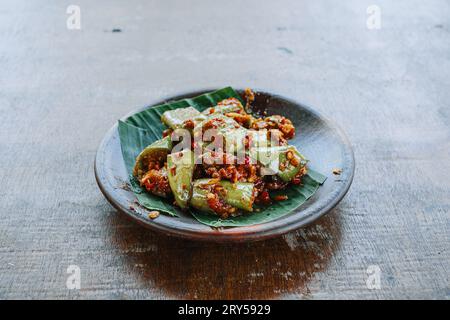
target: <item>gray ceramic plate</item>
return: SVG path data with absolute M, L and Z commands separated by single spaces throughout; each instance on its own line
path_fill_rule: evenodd
M 261 110 L 266 110 L 268 114 L 280 114 L 292 119 L 297 131 L 296 137 L 290 143 L 296 145 L 309 160 L 312 168 L 328 177 L 326 181 L 319 189 L 314 196 L 292 213 L 270 222 L 252 226 L 221 229 L 220 230 L 201 224 L 188 214 L 177 217 L 170 217 L 162 214 L 156 219 L 152 220 L 147 217 L 149 211 L 134 204 L 135 196 L 127 187 L 128 177 L 122 156 L 117 124 L 109 130 L 98 149 L 95 161 L 95 174 L 97 182 L 102 192 L 111 204 L 118 210 L 139 223 L 151 229 L 170 235 L 192 239 L 221 242 L 239 242 L 260 240 L 278 236 L 301 227 L 317 219 L 329 211 L 344 197 L 352 182 L 355 167 L 353 152 L 350 144 L 344 133 L 333 123 L 310 108 L 289 99 L 276 95 L 262 92 L 258 92 L 254 105 Z M 167 101 L 196 96 L 214 90 L 204 90 L 174 97 L 151 104 L 156 105 Z M 342 169 L 341 175 L 335 176 L 332 172 L 334 168 Z M 146 108 L 142 108 L 130 114 L 141 111 Z

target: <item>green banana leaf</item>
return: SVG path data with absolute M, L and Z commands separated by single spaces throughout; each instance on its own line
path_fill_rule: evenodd
M 233 97 L 242 100 L 238 93 L 231 88 L 231 87 L 222 89 L 193 98 L 167 103 L 152 107 L 128 117 L 125 121 L 119 121 L 118 126 L 123 158 L 130 177 L 130 185 L 140 204 L 150 210 L 157 210 L 172 216 L 179 216 L 180 210 L 171 204 L 170 200 L 161 198 L 148 193 L 140 186 L 138 181 L 132 175 L 133 167 L 137 156 L 145 147 L 162 137 L 162 133 L 166 128 L 161 121 L 161 116 L 165 111 L 180 108 L 185 108 L 191 106 L 200 111 L 204 110 L 215 105 L 221 100 Z M 242 216 L 221 220 L 219 217 L 191 209 L 192 216 L 201 223 L 214 227 L 226 227 L 254 225 L 270 221 L 290 213 L 311 197 L 327 178 L 314 170 L 308 170 L 308 174 L 303 179 L 302 186 L 291 186 L 279 193 L 288 196 L 288 200 L 276 202 L 267 207 L 260 207 L 258 212 L 248 213 Z M 274 192 L 272 196 L 278 194 Z

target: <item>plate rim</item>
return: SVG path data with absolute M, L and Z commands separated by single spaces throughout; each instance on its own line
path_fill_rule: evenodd
M 355 161 L 353 149 L 347 136 L 343 130 L 338 125 L 322 114 L 309 106 L 305 104 L 279 94 L 275 94 L 265 90 L 254 89 L 254 93 L 262 93 L 273 97 L 277 97 L 285 101 L 301 107 L 323 121 L 336 132 L 342 142 L 345 156 L 344 163 L 349 166 L 350 172 L 347 171 L 347 178 L 343 187 L 338 188 L 339 192 L 333 195 L 332 199 L 316 209 L 308 215 L 301 217 L 295 217 L 298 209 L 290 214 L 268 222 L 251 226 L 226 228 L 220 230 L 210 227 L 211 231 L 199 232 L 194 230 L 190 230 L 170 227 L 163 224 L 157 223 L 157 220 L 151 221 L 125 207 L 108 192 L 101 182 L 99 163 L 101 163 L 101 152 L 117 130 L 118 126 L 117 122 L 107 131 L 97 149 L 94 164 L 94 168 L 95 178 L 100 190 L 104 196 L 112 206 L 127 217 L 150 229 L 172 236 L 193 240 L 198 240 L 212 242 L 246 242 L 263 240 L 280 236 L 291 231 L 296 230 L 309 224 L 331 211 L 344 197 L 347 193 L 353 181 L 355 169 Z M 218 88 L 189 91 L 162 99 L 155 100 L 156 102 L 133 110 L 125 115 L 119 120 L 124 120 L 133 114 L 169 101 L 174 101 L 188 97 L 194 97 L 203 93 L 210 92 Z M 242 92 L 242 88 L 235 91 Z

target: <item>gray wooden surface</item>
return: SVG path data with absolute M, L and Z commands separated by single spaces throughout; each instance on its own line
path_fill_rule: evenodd
M 450 228 L 450 3 L 444 0 L 426 1 L 314 1 L 279 1 L 271 3 L 258 1 L 21 1 L 0 2 L 0 298 L 148 298 L 152 299 L 183 298 L 449 298 Z M 282 94 L 307 103 L 334 119 L 347 133 L 354 147 L 357 166 L 353 185 L 348 195 L 332 213 L 311 226 L 275 240 L 248 245 L 230 246 L 208 245 L 172 239 L 149 232 L 119 215 L 105 200 L 95 184 L 93 162 L 96 149 L 104 134 L 118 118 L 151 100 L 205 87 L 220 87 L 225 85 L 248 86 Z M 366 27 L 366 8 L 375 3 L 381 10 L 381 30 L 371 30 Z M 81 30 L 68 30 L 66 8 L 71 3 L 81 7 Z M 81 290 L 69 290 L 66 286 L 68 265 L 79 265 L 81 272 Z M 371 290 L 366 286 L 367 268 L 372 265 L 380 267 L 381 289 Z

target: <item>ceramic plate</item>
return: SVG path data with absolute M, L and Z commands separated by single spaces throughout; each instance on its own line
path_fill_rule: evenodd
M 287 117 L 293 121 L 296 129 L 296 137 L 288 143 L 295 145 L 310 161 L 311 168 L 327 176 L 327 180 L 311 198 L 293 212 L 276 220 L 254 226 L 216 229 L 200 223 L 187 213 L 177 217 L 172 217 L 162 214 L 154 220 L 148 218 L 148 210 L 135 204 L 135 195 L 127 188 L 128 176 L 122 156 L 117 123 L 108 131 L 98 149 L 95 161 L 95 176 L 100 189 L 110 203 L 118 210 L 139 223 L 151 229 L 170 235 L 197 240 L 223 242 L 239 242 L 260 240 L 278 236 L 301 227 L 312 222 L 328 212 L 345 196 L 352 182 L 355 167 L 353 152 L 350 144 L 344 133 L 332 122 L 312 109 L 300 103 L 278 95 L 264 92 L 258 92 L 254 105 L 257 109 L 264 110 L 269 114 L 279 114 Z M 193 97 L 212 90 L 204 90 L 185 94 L 152 103 L 151 105 L 157 105 L 164 102 Z M 342 173 L 338 175 L 333 175 L 333 169 L 341 169 Z M 135 113 L 150 107 L 146 107 L 137 110 L 124 117 L 124 119 Z

